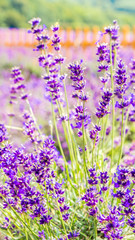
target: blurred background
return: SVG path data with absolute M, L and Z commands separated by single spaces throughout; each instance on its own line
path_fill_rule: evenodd
M 133 52 L 129 55 L 134 55 L 135 43 L 135 0 L 62 0 L 0 0 L 0 52 L 1 56 L 0 65 L 1 69 L 5 68 L 9 69 L 16 64 L 29 68 L 36 73 L 40 73 L 40 71 L 35 57 L 36 53 L 31 50 L 35 44 L 32 34 L 28 34 L 28 29 L 31 27 L 28 21 L 34 17 L 39 17 L 43 20 L 41 23 L 46 25 L 49 29 L 54 22 L 59 22 L 61 29 L 59 33 L 60 34 L 63 53 L 69 61 L 82 57 L 86 61 L 88 60 L 90 65 L 91 63 L 93 69 L 95 65 L 95 50 L 96 42 L 99 37 L 99 31 L 102 31 L 105 26 L 111 25 L 115 18 L 120 26 L 120 41 L 125 50 L 128 48 L 128 53 Z M 126 54 L 126 56 L 130 54 Z
M 61 26 L 65 27 L 69 26 L 73 28 L 79 27 L 80 28 L 87 26 L 97 25 L 101 27 L 110 24 L 116 18 L 121 26 L 127 24 L 130 26 L 134 25 L 135 16 L 134 18 L 135 11 L 135 0 L 75 0 L 0 0 L 0 26 L 2 27 L 19 28 L 23 28 L 28 27 L 28 22 L 31 18 L 36 17 L 40 17 L 44 23 L 48 26 L 52 25 L 55 21 L 59 21 Z

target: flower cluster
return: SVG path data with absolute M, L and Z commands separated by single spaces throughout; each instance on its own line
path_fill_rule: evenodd
M 119 216 L 119 212 L 116 207 L 111 208 L 110 206 L 109 210 L 109 214 L 106 216 L 102 214 L 103 215 L 98 216 L 98 221 L 104 225 L 105 226 L 101 228 L 101 232 L 103 232 L 105 237 L 109 240 L 113 239 L 114 240 L 119 239 L 123 239 L 122 232 L 122 226 L 123 222 L 121 218 Z
M 53 35 L 52 39 L 48 36 L 47 29 L 45 26 L 41 27 L 42 26 L 39 26 L 40 21 L 38 18 L 37 20 L 34 18 L 29 22 L 32 26 L 30 31 L 35 37 L 38 42 L 38 45 L 36 46 L 36 50 L 41 52 L 41 54 L 38 59 L 39 63 L 39 65 L 45 69 L 45 74 L 42 76 L 45 81 L 46 98 L 50 101 L 56 104 L 56 100 L 61 99 L 62 102 L 62 97 L 61 88 L 63 88 L 63 81 L 65 80 L 66 76 L 61 74 L 61 65 L 64 61 L 64 58 L 59 54 L 60 46 L 60 39 L 58 35 L 59 26 L 57 22 L 51 29 L 53 33 Z M 47 53 L 48 45 L 49 40 L 53 43 L 51 45 L 58 54 L 57 56 L 54 54 Z M 35 22 L 35 20 L 36 21 L 36 25 Z
M 131 60 L 130 69 L 130 84 L 131 84 L 135 83 L 135 59 L 133 59 Z
M 64 221 L 68 220 L 69 216 L 67 212 L 69 206 L 65 204 L 65 199 L 63 196 L 64 192 L 62 189 L 62 185 L 55 180 L 55 176 L 54 172 L 51 168 L 52 163 L 56 160 L 57 156 L 58 156 L 56 148 L 54 146 L 54 142 L 51 138 L 47 138 L 43 144 L 43 148 L 39 152 L 34 154 L 30 154 L 24 153 L 23 149 L 19 149 L 13 150 L 12 146 L 8 145 L 0 149 L 0 167 L 4 172 L 7 177 L 7 181 L 5 183 L 0 189 L 0 194 L 2 195 L 3 203 L 3 207 L 6 208 L 12 206 L 18 213 L 28 212 L 32 219 L 37 218 L 40 224 L 48 224 L 52 218 L 52 217 L 46 206 L 46 204 L 48 197 L 52 199 L 53 203 L 59 206 L 57 210 L 61 212 Z M 39 188 L 37 184 L 41 184 L 40 191 L 37 189 Z M 46 192 L 46 199 L 43 192 Z M 33 173 L 35 177 L 33 182 Z
M 109 90 L 105 90 L 107 91 L 104 91 L 104 95 L 102 97 L 102 101 L 100 101 L 99 106 L 97 109 L 96 116 L 99 118 L 101 118 L 108 114 L 109 114 L 109 113 L 108 109 L 107 109 L 111 100 L 112 94 Z
M 105 33 L 103 34 L 109 34 L 112 41 L 114 41 L 114 45 L 118 47 L 119 33 L 119 24 L 118 26 L 116 19 L 115 21 L 114 19 L 113 24 L 114 25 L 106 27 L 105 29 Z
M 0 143 L 1 143 L 6 140 L 7 140 L 7 132 L 5 127 L 4 124 L 0 124 Z
M 90 186 L 91 187 L 87 189 L 86 192 L 82 198 L 82 200 L 84 200 L 86 204 L 89 208 L 88 209 L 89 215 L 96 217 L 97 217 L 99 211 L 98 208 L 98 204 L 99 202 L 103 202 L 103 198 L 101 198 L 101 193 L 107 191 L 108 187 L 107 186 L 109 177 L 107 172 L 100 172 L 99 176 L 95 168 L 91 168 L 90 170 L 89 168 L 89 176 L 88 183 Z M 100 190 L 99 192 L 98 186 L 100 186 Z
M 102 43 L 99 45 L 98 43 L 97 47 L 97 51 L 96 55 L 98 56 L 97 62 L 99 63 L 98 68 L 98 72 L 107 71 L 109 68 L 110 59 L 110 55 L 109 51 L 108 46 L 106 43 Z
M 21 99 L 23 100 L 27 98 L 28 96 L 24 91 L 25 87 L 24 80 L 24 78 L 19 67 L 14 67 L 13 69 L 12 67 L 11 74 L 11 83 L 12 85 L 10 91 L 10 104 L 13 104 L 18 97 L 20 97 L 21 94 Z
M 39 134 L 38 129 L 36 128 L 34 120 L 32 118 L 29 113 L 24 113 L 23 116 L 24 119 L 23 124 L 24 134 L 28 136 L 30 139 L 32 143 L 37 143 L 37 144 L 41 143 L 42 140 L 40 135 Z
M 84 92 L 85 84 L 86 84 L 83 76 L 84 70 L 82 66 L 81 65 L 83 61 L 81 59 L 80 63 L 78 62 L 74 62 L 76 63 L 69 64 L 68 68 L 70 71 L 70 78 L 72 82 L 72 86 L 74 89 L 75 90 L 73 94 L 72 93 L 72 98 L 77 98 L 82 103 L 77 105 L 72 113 L 72 115 L 75 121 L 75 124 L 71 124 L 71 126 L 74 130 L 74 128 L 78 129 L 78 135 L 80 138 L 83 134 L 83 127 L 86 129 L 91 122 L 91 118 L 89 114 L 87 112 L 87 108 L 85 107 L 85 103 L 88 99 L 88 97 Z
M 33 34 L 35 37 L 38 43 L 35 49 L 33 49 L 37 51 L 44 50 L 46 47 L 45 43 L 50 39 L 46 33 L 46 26 L 44 25 L 43 27 L 39 26 L 39 25 L 41 21 L 41 19 L 39 18 L 34 18 L 29 21 L 29 22 L 31 25 L 31 30 L 28 30 L 28 32 Z
M 69 64 L 68 68 L 70 71 L 70 78 L 72 82 L 72 87 L 73 87 L 75 91 L 72 95 L 73 98 L 78 98 L 82 100 L 83 101 L 87 101 L 88 99 L 88 97 L 86 96 L 84 96 L 83 90 L 85 87 L 86 82 L 85 81 L 83 76 L 84 70 L 82 66 L 80 65 L 84 62 L 81 60 L 80 62 L 76 62 L 71 64 Z
M 51 44 L 54 48 L 55 51 L 59 51 L 60 49 L 60 36 L 59 38 L 57 31 L 58 33 L 59 28 L 59 24 L 57 22 L 55 25 L 51 27 L 51 29 L 53 32 L 52 44 Z
M 116 96 L 120 99 L 121 99 L 121 102 L 116 101 L 115 107 L 122 109 L 128 107 L 130 103 L 130 101 L 128 97 L 126 96 L 125 95 L 127 88 L 127 77 L 126 70 L 124 64 L 121 59 L 120 59 L 118 63 L 118 65 L 115 76 L 116 86 L 115 92 L 114 92 Z
M 58 183 L 55 179 L 55 174 L 54 172 L 50 167 L 53 161 L 57 162 L 58 154 L 56 149 L 54 146 L 54 142 L 51 137 L 46 139 L 43 145 L 43 150 L 40 151 L 38 157 L 33 155 L 32 158 L 34 163 L 33 163 L 31 171 L 33 172 L 36 178 L 36 182 L 44 186 L 45 190 L 49 196 L 53 199 L 57 199 L 56 200 L 59 206 L 59 209 L 62 214 L 63 219 L 64 221 L 68 220 L 70 214 L 66 213 L 69 208 L 65 203 L 65 199 L 63 196 L 64 192 L 62 189 L 63 182 L 62 184 Z
M 99 132 L 101 131 L 101 127 L 96 125 L 93 127 L 95 128 L 89 131 L 89 135 L 90 139 L 92 139 L 95 143 L 96 144 L 99 140 Z
M 135 61 L 133 58 L 130 65 L 130 82 L 128 84 L 128 90 L 132 90 L 131 91 L 133 90 L 135 93 Z M 128 120 L 132 122 L 134 122 L 135 120 L 135 94 L 131 94 L 131 100 L 130 98 L 131 106 L 132 106 L 129 112 L 129 116 Z
M 121 204 L 119 210 L 119 214 L 124 217 L 125 223 L 126 224 L 133 228 L 133 231 L 135 231 L 135 213 L 134 208 L 135 202 L 135 191 L 132 184 L 134 183 L 135 174 L 135 170 L 134 169 L 130 170 L 127 169 L 122 166 L 118 166 L 116 174 L 114 174 L 113 182 L 114 186 L 114 191 L 112 192 L 112 196 L 115 198 L 120 199 Z
M 125 148 L 124 155 L 124 164 L 127 166 L 133 166 L 135 163 L 135 143 L 133 142 L 128 149 L 127 151 Z
M 5 185 L 0 188 L 0 192 L 2 196 L 2 198 L 4 197 L 3 203 L 3 207 L 6 208 L 11 206 L 15 208 L 19 213 L 21 213 L 29 211 L 31 217 L 33 218 L 38 217 L 38 218 L 42 216 L 43 214 L 47 213 L 45 199 L 43 198 L 43 194 L 34 187 L 31 185 L 32 177 L 28 172 L 24 172 L 27 174 L 23 175 L 22 173 L 20 177 L 20 172 L 19 167 L 23 167 L 23 163 L 24 165 L 25 171 L 26 169 L 26 163 L 31 163 L 30 162 L 29 156 L 23 153 L 21 149 L 13 150 L 12 146 L 8 146 L 1 150 L 1 155 L 0 168 L 2 168 L 7 178 Z
M 85 194 L 82 198 L 82 200 L 84 200 L 86 204 L 86 206 L 87 206 L 90 208 L 88 209 L 89 215 L 93 216 L 97 216 L 96 215 L 98 211 L 97 205 L 99 198 L 98 192 L 95 187 L 92 187 L 88 189 L 87 190 Z
M 83 132 L 82 128 L 84 127 L 86 129 L 91 122 L 91 119 L 89 115 L 88 116 L 86 111 L 87 109 L 81 105 L 80 105 L 76 107 L 75 106 L 75 110 L 73 114 L 74 116 L 75 121 L 75 125 L 71 124 L 72 128 L 74 129 L 74 128 L 78 129 L 78 136 L 81 137 L 83 135 L 82 130 Z

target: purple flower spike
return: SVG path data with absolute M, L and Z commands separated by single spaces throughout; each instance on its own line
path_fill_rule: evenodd
M 52 218 L 52 217 L 49 216 L 51 215 L 45 216 L 47 215 L 43 215 L 40 220 L 40 224 L 42 225 L 43 224 L 48 224 Z
M 5 126 L 2 124 L 0 124 L 0 143 L 8 139 L 7 138 L 6 136 L 7 134 Z
M 117 39 L 118 41 L 119 36 L 118 31 L 119 33 L 119 27 L 116 20 L 113 21 L 113 26 L 108 26 L 110 27 L 105 28 L 105 34 L 109 34 L 112 40 L 116 41 Z
M 68 239 L 75 238 L 79 236 L 81 234 L 79 232 L 73 231 L 74 232 L 70 232 L 68 235 Z
M 56 24 L 52 26 L 51 29 L 53 32 L 57 32 L 59 29 L 59 24 L 58 23 L 54 23 Z
M 67 214 L 63 214 L 62 217 L 64 221 L 67 221 L 68 220 L 70 215 L 66 213 Z
M 43 240 L 47 239 L 45 237 L 45 235 L 44 230 L 40 231 L 39 232 L 39 236 L 38 234 L 39 238 L 41 238 Z
M 104 100 L 99 102 L 99 107 L 97 109 L 96 116 L 99 118 L 101 118 L 110 113 L 107 109 L 109 105 L 111 100 L 112 94 L 109 90 L 105 91 L 104 92 L 104 96 L 103 94 L 102 99 Z
M 31 27 L 34 28 L 39 25 L 39 24 L 41 21 L 41 19 L 39 18 L 35 18 L 31 19 L 28 23 L 29 23 L 33 26 Z
M 25 87 L 24 83 L 22 82 L 24 82 L 24 78 L 21 71 L 19 67 L 15 67 L 11 69 L 11 82 L 12 86 L 11 84 L 10 95 L 11 93 L 10 98 L 10 103 L 13 104 L 19 97 L 20 99 L 20 94 L 21 96 L 22 94 L 21 99 L 23 99 L 23 100 L 27 98 L 28 96 L 26 93 L 24 96 L 23 90 Z
M 118 63 L 118 68 L 116 72 L 115 77 L 116 82 L 118 85 L 122 85 L 126 83 L 127 78 L 126 74 L 126 70 L 124 64 L 120 58 L 120 61 Z
M 108 215 L 106 216 L 102 215 L 98 216 L 98 221 L 104 225 L 105 226 L 101 228 L 101 232 L 105 234 L 103 235 L 108 239 L 114 239 L 112 240 L 119 239 L 123 239 L 122 232 L 123 219 L 121 221 L 120 219 L 119 212 L 116 208 L 116 207 L 112 208 L 111 208 Z

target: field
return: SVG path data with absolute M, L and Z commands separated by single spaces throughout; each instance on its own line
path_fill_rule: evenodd
M 35 18 L 30 21 L 31 27 L 29 33 L 35 37 L 37 44 L 34 48 L 18 47 L 1 47 L 0 72 L 0 202 L 0 240 L 11 240 L 15 239 L 26 240 L 46 239 L 53 240 L 81 239 L 86 240 L 90 239 L 99 240 L 106 239 L 113 240 L 118 239 L 133 240 L 135 232 L 135 147 L 135 61 L 134 57 L 135 51 L 132 47 L 122 47 L 119 38 L 119 27 L 115 20 L 111 26 L 104 29 L 94 47 L 81 48 L 83 47 L 69 48 L 61 47 L 61 40 L 59 36 L 59 26 L 57 22 L 48 33 L 46 26 L 41 26 L 39 18 Z M 104 44 L 103 35 L 107 36 L 108 41 Z

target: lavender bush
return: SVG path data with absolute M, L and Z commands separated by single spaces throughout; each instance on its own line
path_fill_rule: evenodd
M 44 96 L 49 102 L 52 116 L 49 120 L 48 129 L 49 136 L 45 135 L 45 131 L 38 123 L 38 116 L 34 113 L 25 79 L 19 67 L 11 68 L 11 81 L 9 101 L 10 113 L 10 120 L 8 124 L 3 121 L 0 125 L 0 167 L 1 171 L 0 190 L 0 219 L 1 239 L 18 239 L 22 240 L 51 239 L 65 240 L 70 239 L 93 239 L 97 240 L 106 239 L 114 240 L 119 239 L 134 240 L 135 228 L 135 170 L 134 166 L 135 162 L 134 156 L 135 146 L 134 140 L 135 104 L 134 86 L 135 80 L 135 59 L 131 60 L 130 68 L 127 68 L 124 62 L 119 56 L 119 27 L 115 21 L 101 33 L 97 45 L 97 57 L 99 80 L 100 98 L 99 102 L 95 104 L 96 108 L 91 107 L 91 114 L 88 110 L 91 98 L 92 90 L 88 90 L 84 72 L 85 64 L 82 60 L 76 61 L 65 66 L 64 57 L 60 55 L 61 49 L 58 23 L 51 27 L 52 33 L 50 37 L 45 26 L 40 25 L 40 18 L 35 18 L 30 21 L 31 27 L 29 33 L 34 35 L 38 43 L 33 50 L 39 53 L 38 59 L 39 65 L 42 69 Z M 17 144 L 10 134 L 17 130 L 23 142 Z M 20 116 L 17 113 L 16 103 L 23 103 Z M 15 118 L 20 118 L 20 126 L 15 126 L 16 122 Z M 108 36 L 108 43 L 103 42 L 104 35 Z M 70 81 L 71 87 L 67 95 L 67 85 Z M 72 105 L 69 101 L 69 95 L 72 95 Z M 64 147 L 65 143 L 68 152 Z

